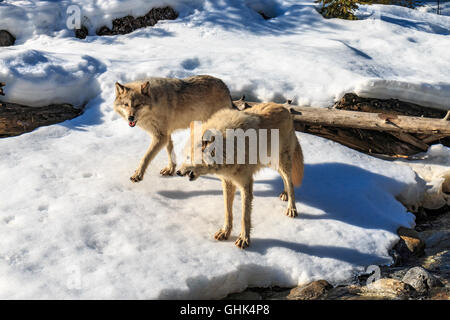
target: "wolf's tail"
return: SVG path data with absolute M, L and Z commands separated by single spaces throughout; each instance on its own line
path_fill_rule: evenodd
M 292 181 L 293 185 L 297 187 L 301 185 L 303 179 L 304 173 L 304 166 L 303 155 L 301 147 L 295 134 L 294 132 L 295 146 L 295 148 L 292 160 Z

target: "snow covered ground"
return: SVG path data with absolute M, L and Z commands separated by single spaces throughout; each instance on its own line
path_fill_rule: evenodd
M 295 285 L 322 278 L 337 283 L 347 280 L 371 264 L 391 263 L 388 251 L 398 239 L 395 231 L 400 226 L 413 227 L 414 219 L 395 198 L 399 197 L 412 201 L 424 190 L 409 167 L 372 158 L 318 137 L 299 134 L 306 160 L 304 185 L 296 190 L 299 217 L 291 220 L 283 215 L 285 204 L 277 198 L 282 186 L 281 179 L 271 170 L 263 171 L 256 180 L 253 216 L 252 245 L 246 252 L 235 248 L 233 243 L 239 229 L 240 197 L 235 202 L 236 225 L 231 239 L 223 243 L 215 242 L 212 236 L 222 223 L 223 202 L 220 182 L 212 176 L 193 182 L 178 177 L 162 178 L 159 174 L 167 159 L 162 152 L 151 165 L 144 180 L 137 185 L 128 181 L 150 141 L 144 132 L 130 127 L 112 111 L 115 81 L 125 82 L 150 76 L 184 77 L 196 74 L 209 74 L 223 78 L 236 98 L 244 92 L 249 100 L 283 100 L 295 97 L 297 103 L 327 107 L 345 92 L 354 90 L 363 94 L 396 97 L 447 109 L 450 98 L 450 60 L 446 58 L 450 44 L 450 18 L 400 7 L 380 6 L 361 6 L 360 13 L 365 19 L 359 21 L 325 20 L 315 10 L 312 1 L 174 1 L 3 1 L 0 5 L 0 29 L 10 30 L 17 38 L 17 45 L 0 49 L 0 79 L 7 81 L 5 99 L 37 105 L 63 101 L 79 105 L 88 101 L 85 113 L 79 118 L 13 138 L 0 139 L 0 298 L 219 298 L 248 286 Z M 150 3 L 174 5 L 181 17 L 174 21 L 161 21 L 155 27 L 138 30 L 128 35 L 105 37 L 94 36 L 93 30 L 114 17 L 145 14 L 150 8 Z M 88 20 L 91 36 L 84 40 L 73 38 L 73 31 L 65 29 L 65 7 L 77 3 Z M 188 134 L 183 130 L 174 137 L 179 160 Z M 266 21 L 255 11 L 262 8 L 276 18 Z

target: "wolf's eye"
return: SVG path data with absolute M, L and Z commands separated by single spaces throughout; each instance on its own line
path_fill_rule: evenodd
M 129 104 L 127 103 L 123 104 L 127 107 L 129 107 Z

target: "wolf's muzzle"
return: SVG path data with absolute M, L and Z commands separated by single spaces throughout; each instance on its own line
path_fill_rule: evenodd
M 134 127 L 136 124 L 136 122 L 134 116 L 130 116 L 128 117 L 129 125 L 130 127 Z

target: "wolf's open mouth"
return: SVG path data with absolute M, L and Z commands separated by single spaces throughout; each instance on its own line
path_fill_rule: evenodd
M 136 121 L 130 121 L 129 124 L 130 127 L 134 127 L 136 125 Z

